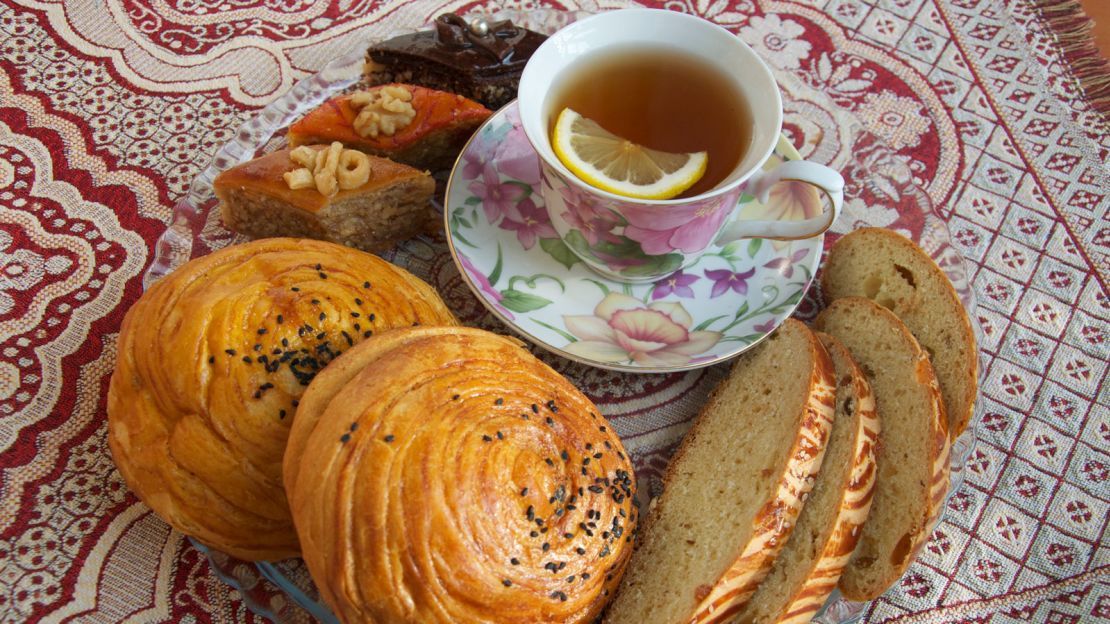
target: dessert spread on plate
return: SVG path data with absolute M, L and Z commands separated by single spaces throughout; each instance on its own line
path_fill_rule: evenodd
M 124 318 L 108 399 L 109 446 L 127 485 L 170 525 L 211 547 L 250 561 L 303 556 L 324 600 L 341 622 L 649 622 L 808 621 L 836 585 L 851 598 L 872 599 L 898 580 L 936 521 L 948 483 L 949 434 L 963 427 L 975 391 L 974 346 L 965 311 L 935 264 L 916 244 L 888 231 L 843 237 L 828 255 L 837 268 L 821 284 L 832 305 L 817 319 L 817 332 L 791 318 L 739 359 L 702 409 L 668 469 L 664 491 L 647 512 L 642 536 L 632 461 L 599 409 L 566 379 L 527 352 L 520 341 L 460 325 L 429 284 L 361 249 L 382 250 L 425 229 L 434 183 L 428 171 L 448 166 L 492 109 L 513 98 L 521 68 L 545 37 L 507 22 L 471 22 L 445 14 L 433 29 L 371 46 L 366 88 L 328 101 L 289 129 L 290 145 L 226 170 L 215 182 L 225 226 L 256 239 L 190 261 L 146 291 Z M 678 310 L 665 306 L 607 309 L 612 327 L 633 327 Z M 958 341 L 943 339 L 946 326 L 957 327 Z

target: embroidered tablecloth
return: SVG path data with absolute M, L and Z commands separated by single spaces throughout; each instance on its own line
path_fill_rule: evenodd
M 643 3 L 701 15 L 738 33 L 781 72 L 822 91 L 900 154 L 945 221 L 968 264 L 982 332 L 983 367 L 977 437 L 962 486 L 913 568 L 864 614 L 872 622 L 1070 622 L 1110 620 L 1110 384 L 1110 298 L 1110 75 L 1084 37 L 1086 23 L 1073 2 L 1054 0 L 668 0 Z M 107 451 L 105 399 L 121 317 L 142 291 L 141 276 L 175 203 L 213 154 L 252 113 L 339 54 L 404 25 L 419 24 L 445 10 L 493 9 L 495 3 L 356 0 L 0 0 L 0 500 L 0 622 L 257 622 L 238 594 L 214 577 L 205 558 L 128 492 Z M 637 377 L 576 369 L 576 379 L 641 453 L 640 474 L 656 477 L 721 368 L 681 374 Z M 495 6 L 598 10 L 633 5 L 619 0 L 547 3 L 525 0 Z M 451 306 L 480 310 L 460 280 L 448 278 L 440 286 Z

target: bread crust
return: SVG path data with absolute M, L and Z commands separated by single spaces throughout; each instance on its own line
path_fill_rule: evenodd
M 794 438 L 789 441 L 786 470 L 777 477 L 772 491 L 751 521 L 752 537 L 735 552 L 730 563 L 710 588 L 690 588 L 693 594 L 701 594 L 681 623 L 717 623 L 729 621 L 750 597 L 764 577 L 792 530 L 806 494 L 810 489 L 821 466 L 835 411 L 835 378 L 832 363 L 824 348 L 805 325 L 789 318 L 777 331 L 804 332 L 812 365 L 807 386 L 809 390 Z M 644 540 L 650 539 L 653 526 L 668 504 L 667 492 L 676 482 L 690 449 L 703 433 L 707 414 L 721 408 L 719 404 L 723 383 L 713 393 L 671 460 L 664 477 L 664 493 L 655 501 L 644 526 Z M 634 558 L 629 575 L 651 568 L 652 563 Z M 610 623 L 618 620 L 619 613 L 609 612 L 605 621 Z M 742 359 L 734 365 L 732 375 L 744 364 Z M 618 596 L 613 609 L 618 608 L 622 596 Z M 682 548 L 682 544 L 674 544 L 673 548 Z
M 851 359 L 846 349 L 830 335 L 817 333 L 818 337 L 832 358 L 837 376 L 836 415 L 821 472 L 805 503 L 794 530 L 771 570 L 748 602 L 733 620 L 732 624 L 801 624 L 808 623 L 833 590 L 857 543 L 861 527 L 869 514 L 875 478 L 875 453 L 880 425 L 876 415 L 874 399 L 863 373 Z
M 840 238 L 830 249 L 821 274 L 821 290 L 828 302 L 847 296 L 863 296 L 879 303 L 893 312 L 903 321 L 919 342 L 929 353 L 945 402 L 950 438 L 955 439 L 964 431 L 973 415 L 978 383 L 978 359 L 975 335 L 968 314 L 948 277 L 932 258 L 912 241 L 896 232 L 882 228 L 859 228 Z M 868 258 L 877 255 L 884 259 L 877 264 Z M 939 318 L 931 318 L 933 311 Z
M 313 374 L 334 354 L 363 339 L 365 333 L 416 323 L 437 325 L 458 323 L 432 289 L 414 276 L 367 253 L 315 240 L 270 239 L 229 247 L 185 264 L 150 288 L 127 312 L 120 331 L 118 360 L 108 391 L 108 442 L 116 464 L 130 489 L 171 526 L 211 547 L 245 560 L 282 559 L 300 553 L 281 479 L 282 457 L 295 404 Z
M 299 470 L 288 472 L 291 506 L 309 569 L 323 597 L 341 622 L 503 623 L 518 622 L 591 622 L 609 600 L 630 555 L 637 517 L 632 467 L 619 439 L 590 401 L 564 378 L 527 352 L 519 341 L 471 328 L 403 328 L 372 338 L 349 354 L 342 369 L 317 377 L 299 409 L 290 448 L 302 448 Z
M 305 448 L 310 435 L 336 395 L 357 375 L 393 348 L 403 344 L 412 338 L 412 332 L 387 331 L 380 333 L 371 340 L 366 340 L 359 343 L 334 360 L 315 377 L 300 399 L 290 431 L 283 459 L 283 480 L 287 497 L 293 499 Z M 455 331 L 454 325 L 435 328 L 425 328 L 420 335 L 425 336 L 440 334 L 449 334 Z
M 842 424 L 843 419 L 850 418 L 854 429 L 852 437 L 851 466 L 846 475 L 846 480 L 837 486 L 841 492 L 837 502 L 837 511 L 823 549 L 813 563 L 812 570 L 792 598 L 781 611 L 776 621 L 780 624 L 804 624 L 810 621 L 835 587 L 853 552 L 870 511 L 877 471 L 875 457 L 881 425 L 877 414 L 875 400 L 870 385 L 844 345 L 828 334 L 818 333 L 818 337 L 834 361 L 837 376 L 842 382 L 838 387 L 837 405 L 844 392 L 854 403 L 855 414 L 837 413 L 835 426 Z
M 868 299 L 860 297 L 845 297 L 835 301 L 818 316 L 815 322 L 817 328 L 838 338 L 848 347 L 853 358 L 867 373 L 876 397 L 878 416 L 882 423 L 877 461 L 878 471 L 875 496 L 870 516 L 851 559 L 838 584 L 842 593 L 851 600 L 873 600 L 900 578 L 926 540 L 941 511 L 948 487 L 950 442 L 943 400 L 928 356 L 907 328 L 892 312 Z M 890 396 L 885 396 L 883 376 L 895 374 L 881 368 L 870 352 L 862 348 L 857 334 L 877 335 L 881 331 L 892 338 L 887 348 L 908 363 L 910 378 L 892 382 L 913 394 L 917 410 L 893 414 Z M 897 465 L 890 451 L 898 441 L 896 435 L 911 441 L 920 440 L 926 461 L 926 466 Z M 885 492 L 887 487 L 908 470 L 922 475 L 923 491 L 917 497 L 908 489 L 897 496 Z M 887 517 L 895 507 L 907 508 L 903 525 L 882 524 L 875 517 Z M 911 431 L 897 425 L 897 417 L 912 418 L 915 424 Z M 888 571 L 880 576 L 868 573 L 877 564 Z

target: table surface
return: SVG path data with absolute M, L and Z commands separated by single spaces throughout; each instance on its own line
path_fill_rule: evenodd
M 1096 44 L 1104 58 L 1110 55 L 1110 3 L 1094 0 L 1080 0 L 1083 10 L 1093 22 L 1092 34 Z
M 976 443 L 960 490 L 913 568 L 865 614 L 873 622 L 1110 621 L 1110 385 L 1110 297 L 1110 129 L 1106 66 L 1092 61 L 1076 3 L 1056 0 L 670 0 L 644 3 L 699 14 L 735 31 L 781 70 L 825 89 L 905 158 L 951 231 L 954 244 L 966 259 L 977 298 L 983 360 Z M 141 274 L 151 260 L 151 248 L 194 175 L 252 113 L 333 57 L 402 22 L 419 23 L 443 11 L 486 6 L 482 3 L 379 0 L 162 0 L 146 3 L 129 0 L 0 0 L 0 460 L 0 622 L 255 622 L 239 596 L 215 578 L 201 555 L 127 491 L 107 452 L 105 398 L 121 317 L 142 292 Z M 623 433 L 667 415 L 689 421 L 720 369 L 635 379 L 631 387 L 610 388 L 614 377 L 599 374 L 586 388 Z M 682 426 L 635 437 L 656 472 L 683 432 Z M 572 0 L 544 6 L 596 10 L 632 5 L 625 0 Z M 449 303 L 478 308 L 456 277 L 446 275 Z

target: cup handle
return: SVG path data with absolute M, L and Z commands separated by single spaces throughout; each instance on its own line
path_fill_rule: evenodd
M 831 208 L 820 215 L 801 221 L 745 220 L 734 217 L 715 242 L 719 245 L 745 238 L 768 238 L 786 240 L 809 238 L 823 233 L 833 224 L 840 214 L 843 201 L 844 180 L 839 173 L 826 166 L 801 160 L 785 162 L 769 172 L 758 172 L 747 182 L 746 191 L 762 203 L 767 204 L 771 188 L 776 182 L 785 181 L 803 182 L 816 186 L 828 196 Z

